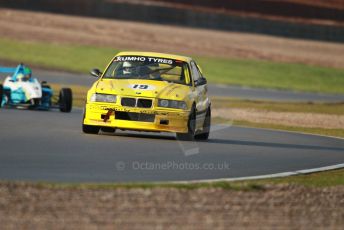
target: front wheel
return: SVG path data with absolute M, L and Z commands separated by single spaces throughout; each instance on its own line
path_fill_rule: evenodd
M 98 133 L 100 129 L 100 127 L 96 126 L 87 125 L 83 124 L 82 127 L 82 131 L 87 134 L 98 134 Z
M 193 108 L 191 113 L 189 117 L 188 124 L 188 132 L 186 133 L 176 133 L 176 136 L 177 140 L 186 141 L 193 141 L 195 137 L 196 123 L 196 113 L 195 108 Z
M 197 140 L 208 140 L 210 132 L 211 122 L 211 108 L 209 107 L 207 111 L 205 119 L 203 125 L 203 129 L 201 133 L 196 135 L 195 138 Z
M 63 112 L 70 112 L 72 108 L 72 90 L 69 88 L 62 88 L 60 91 L 59 97 L 59 101 L 60 111 Z

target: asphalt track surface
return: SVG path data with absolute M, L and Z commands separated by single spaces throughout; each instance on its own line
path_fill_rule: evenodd
M 209 142 L 180 142 L 175 139 L 174 134 L 158 133 L 144 133 L 124 131 L 119 131 L 114 134 L 104 133 L 97 135 L 86 135 L 81 132 L 82 109 L 76 109 L 67 114 L 54 111 L 49 112 L 8 109 L 0 109 L 0 180 L 17 180 L 71 182 L 123 182 L 196 180 L 243 177 L 270 174 L 321 167 L 344 163 L 344 140 L 325 137 L 251 128 L 214 126 Z M 241 98 L 296 101 L 339 101 L 344 100 L 342 95 L 326 95 L 302 93 L 223 86 L 209 85 L 210 95 L 237 97 Z M 95 79 L 89 75 L 65 73 L 53 71 L 39 70 L 34 72 L 38 79 L 67 86 L 71 84 L 76 85 L 90 86 Z
M 8 109 L 0 109 L 0 180 L 17 180 L 67 182 L 115 182 L 170 181 L 230 178 L 278 173 L 326 166 L 344 163 L 344 140 L 324 137 L 251 128 L 214 126 L 209 142 L 180 142 L 176 140 L 173 134 L 159 133 L 118 132 L 114 134 L 87 135 L 81 132 L 82 111 L 78 108 L 67 114 L 54 111 L 49 112 Z
M 323 102 L 344 102 L 344 95 L 335 95 L 327 94 L 309 93 L 299 92 L 279 90 L 265 89 L 242 87 L 237 86 L 217 85 L 213 85 L 209 84 L 209 92 L 210 96 L 219 96 L 237 98 L 246 99 L 261 100 L 284 101 L 310 101 L 314 102 L 318 101 Z M 44 80 L 53 83 L 57 83 L 68 86 L 69 84 L 87 86 L 91 86 L 96 79 L 90 75 L 84 74 L 78 74 L 66 73 L 54 71 L 38 70 L 34 70 L 34 74 L 40 81 Z

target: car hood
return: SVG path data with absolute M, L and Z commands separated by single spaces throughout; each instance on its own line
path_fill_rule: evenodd
M 115 79 L 103 79 L 98 81 L 96 88 L 96 93 L 113 94 L 123 96 L 142 97 L 159 98 L 163 98 L 177 100 L 182 100 L 188 95 L 189 91 L 189 86 L 163 81 L 149 80 L 126 79 L 121 80 Z

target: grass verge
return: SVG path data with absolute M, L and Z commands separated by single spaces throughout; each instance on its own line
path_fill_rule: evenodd
M 210 83 L 216 83 L 233 84 L 245 86 L 282 89 L 328 93 L 333 93 L 344 94 L 344 69 L 339 69 L 311 66 L 302 64 L 280 63 L 267 61 L 247 60 L 228 59 L 201 57 L 196 57 L 196 59 L 203 68 L 204 72 Z M 94 67 L 104 68 L 108 62 L 119 50 L 109 48 L 88 46 L 55 44 L 32 42 L 24 42 L 0 38 L 0 59 L 18 62 L 23 62 L 32 65 L 69 71 L 80 72 L 87 72 Z
M 316 114 L 340 115 L 344 115 L 344 103 L 325 103 L 317 102 L 319 103 L 296 102 L 280 102 L 266 101 L 244 100 L 233 99 L 218 97 L 214 97 L 216 98 L 212 98 L 212 109 L 221 108 L 243 108 L 268 111 L 279 112 L 311 113 Z M 319 128 L 305 127 L 289 126 L 280 124 L 260 123 L 252 122 L 245 120 L 230 120 L 222 118 L 217 117 L 213 119 L 213 123 L 221 124 L 221 123 L 237 125 L 249 127 L 271 129 L 299 132 L 313 134 L 329 136 L 340 137 L 344 138 L 344 129 L 335 129 Z
M 258 128 L 273 129 L 277 130 L 288 131 L 298 132 L 312 134 L 321 135 L 344 138 L 344 129 L 335 129 L 315 128 L 311 128 L 301 127 L 289 126 L 273 124 L 259 123 L 250 122 L 246 121 L 236 120 L 231 123 L 235 125 Z
M 344 115 L 344 102 L 325 103 L 319 102 L 281 102 L 273 101 L 251 100 L 244 100 L 222 97 L 212 97 L 212 108 L 246 108 L 251 109 L 264 110 L 278 112 L 293 112 L 312 113 L 316 113 L 338 115 Z
M 43 182 L 35 183 L 35 185 L 45 188 L 57 189 L 61 188 L 78 189 L 133 189 L 137 188 L 144 189 L 165 188 L 186 189 L 216 188 L 226 189 L 231 190 L 245 191 L 260 190 L 264 189 L 263 185 L 259 185 L 254 183 L 231 183 L 223 181 L 218 182 L 208 183 L 205 182 L 203 183 L 167 183 L 169 182 L 163 183 L 146 182 L 140 183 L 115 183 L 110 184 L 106 183 L 55 183 Z
M 232 125 L 248 127 L 252 128 L 256 128 L 271 129 L 283 131 L 289 131 L 302 133 L 320 135 L 329 136 L 333 137 L 344 138 L 344 129 L 336 129 L 314 128 L 303 127 L 289 126 L 283 125 L 264 123 L 258 123 L 241 120 L 228 120 L 216 117 L 212 119 L 212 124 L 228 124 Z
M 325 171 L 323 172 L 315 173 L 304 175 L 300 175 L 294 176 L 269 179 L 258 180 L 254 181 L 258 186 L 264 184 L 268 183 L 273 184 L 293 184 L 306 186 L 317 187 L 322 187 L 339 186 L 344 185 L 344 169 L 339 169 L 337 170 Z
M 146 183 L 73 183 L 60 183 L 40 182 L 36 183 L 18 182 L 0 182 L 3 183 L 8 183 L 12 185 L 28 185 L 28 184 L 48 189 L 100 189 L 104 190 L 109 189 L 145 189 L 164 188 L 185 189 L 189 190 L 196 189 L 208 189 L 215 188 L 228 190 L 245 191 L 263 191 L 266 189 L 266 185 L 271 184 L 282 184 L 297 185 L 311 187 L 320 187 L 344 186 L 344 169 L 328 171 L 301 175 L 285 177 L 269 179 L 250 180 L 233 182 L 222 181 L 216 182 L 186 183 Z
M 109 61 L 118 51 L 114 49 L 101 47 L 95 47 L 79 45 L 54 44 L 33 42 L 25 42 L 3 39 L 0 38 L 0 59 L 18 63 L 22 62 L 28 65 L 33 65 L 39 67 L 49 68 L 74 72 L 87 72 L 94 67 L 105 68 Z

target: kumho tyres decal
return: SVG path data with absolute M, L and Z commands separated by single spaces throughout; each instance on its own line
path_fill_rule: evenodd
M 175 60 L 163 58 L 152 57 L 138 56 L 118 56 L 113 60 L 116 62 L 132 61 L 135 62 L 142 62 L 155 63 L 168 64 L 172 65 L 175 61 Z

